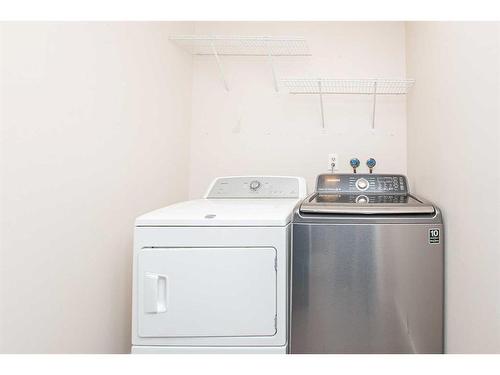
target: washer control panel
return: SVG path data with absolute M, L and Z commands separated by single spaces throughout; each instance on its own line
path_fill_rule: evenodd
M 335 193 L 339 194 L 344 193 L 381 194 L 399 195 L 398 194 L 404 195 L 408 194 L 407 178 L 403 175 L 375 174 L 323 174 L 318 176 L 316 187 L 316 191 L 320 193 Z
M 251 198 L 298 198 L 303 195 L 303 191 L 305 185 L 301 186 L 301 179 L 294 177 L 254 176 L 245 176 L 243 177 L 224 177 L 218 178 L 214 181 L 205 197 L 208 198 L 216 198 L 227 199 L 236 198 L 240 199 Z

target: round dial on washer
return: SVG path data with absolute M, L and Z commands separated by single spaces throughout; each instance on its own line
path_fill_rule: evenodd
M 361 178 L 356 181 L 356 187 L 360 190 L 364 190 L 368 189 L 369 185 L 369 183 L 366 179 L 362 178 Z
M 251 181 L 249 187 L 250 185 L 250 189 L 254 191 L 260 188 L 261 186 L 261 185 L 260 181 L 256 180 L 252 180 L 254 181 Z
M 365 204 L 363 203 L 368 203 L 369 201 L 368 197 L 364 195 L 359 195 L 361 196 L 356 197 L 356 203 Z

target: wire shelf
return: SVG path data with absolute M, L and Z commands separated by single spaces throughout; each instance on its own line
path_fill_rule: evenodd
M 351 94 L 384 95 L 405 95 L 414 84 L 416 80 L 408 79 L 283 79 L 279 82 L 290 91 L 291 94 Z
M 323 99 L 323 94 L 345 94 L 368 95 L 372 95 L 372 109 L 371 128 L 375 130 L 376 98 L 379 95 L 405 95 L 414 84 L 416 80 L 410 79 L 281 79 L 280 84 L 288 89 L 290 94 L 314 94 L 319 95 L 320 101 L 320 108 L 322 127 L 325 128 L 325 119 Z
M 213 36 L 191 35 L 173 36 L 169 39 L 194 55 L 214 55 L 214 53 L 221 55 L 244 56 L 310 56 L 309 48 L 305 39 L 297 37 L 280 37 L 258 36 Z

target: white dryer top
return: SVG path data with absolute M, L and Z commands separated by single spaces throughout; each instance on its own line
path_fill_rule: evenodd
M 144 214 L 136 219 L 136 226 L 286 226 L 291 220 L 293 209 L 301 199 L 200 199 L 182 202 Z
M 307 195 L 305 179 L 299 177 L 279 176 L 233 176 L 231 177 L 221 177 L 214 180 L 203 199 L 193 200 L 178 203 L 143 215 L 136 219 L 136 226 L 286 226 L 291 220 L 292 212 L 297 203 Z

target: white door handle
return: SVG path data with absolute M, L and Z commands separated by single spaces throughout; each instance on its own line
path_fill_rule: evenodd
M 151 273 L 144 273 L 144 288 L 143 292 L 144 300 L 144 313 L 162 313 L 166 312 L 167 308 L 167 277 L 164 275 L 155 274 Z

